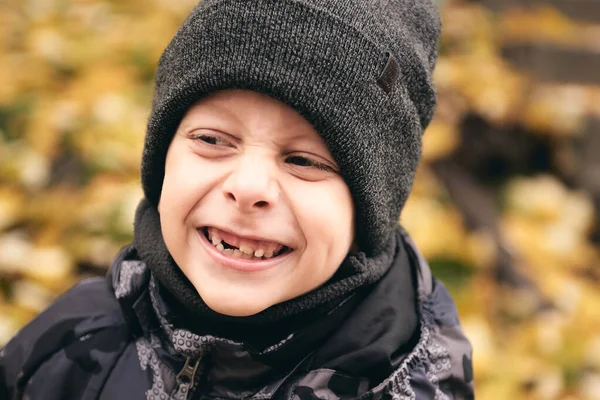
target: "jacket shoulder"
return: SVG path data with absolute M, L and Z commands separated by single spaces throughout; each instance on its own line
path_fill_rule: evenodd
M 69 362 L 56 363 L 64 367 L 70 363 L 75 364 L 85 363 L 91 356 L 90 350 L 109 346 L 111 351 L 119 351 L 120 345 L 128 340 L 128 330 L 119 304 L 106 280 L 102 278 L 90 278 L 79 282 L 71 289 L 56 300 L 53 304 L 24 327 L 0 351 L 0 398 L 18 398 L 23 392 L 24 388 L 41 366 L 56 359 L 58 353 Z
M 420 316 L 420 337 L 416 346 L 403 361 L 401 366 L 389 379 L 390 388 L 399 391 L 409 398 L 421 399 L 470 400 L 474 398 L 474 388 L 472 358 L 473 349 L 461 326 L 456 306 L 450 294 L 442 282 L 434 276 L 427 262 L 410 238 L 406 236 L 417 270 L 418 307 Z

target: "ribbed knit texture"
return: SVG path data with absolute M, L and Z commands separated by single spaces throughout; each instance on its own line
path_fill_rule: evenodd
M 439 18 L 435 6 L 427 0 L 207 0 L 196 7 L 165 50 L 157 69 L 155 95 L 148 127 L 142 167 L 142 182 L 146 197 L 155 207 L 159 202 L 167 150 L 179 122 L 188 108 L 200 98 L 214 91 L 231 88 L 254 90 L 265 93 L 289 105 L 309 120 L 323 138 L 335 159 L 352 194 L 356 208 L 356 237 L 360 248 L 369 256 L 377 255 L 388 246 L 402 208 L 410 192 L 421 151 L 421 134 L 431 119 L 435 105 L 435 91 L 430 77 L 436 58 L 436 45 L 440 30 Z M 377 83 L 391 55 L 397 60 L 400 75 L 389 74 L 384 86 Z

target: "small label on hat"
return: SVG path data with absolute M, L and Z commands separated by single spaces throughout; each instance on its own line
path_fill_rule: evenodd
M 377 80 L 377 84 L 383 89 L 385 93 L 389 93 L 399 76 L 400 71 L 398 63 L 391 52 L 387 52 L 388 59 L 384 68 L 381 74 Z

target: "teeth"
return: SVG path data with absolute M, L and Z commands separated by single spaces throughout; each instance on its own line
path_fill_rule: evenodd
M 247 246 L 243 245 L 240 246 L 240 251 L 245 254 L 248 255 L 252 255 L 254 252 L 255 251 L 251 248 Z
M 245 241 L 239 242 L 239 249 L 226 249 L 219 234 L 215 229 L 209 228 L 207 233 L 210 242 L 214 245 L 216 249 L 224 254 L 243 259 L 265 259 L 272 258 L 282 247 L 282 245 L 270 245 L 266 248 L 259 248 L 255 250 Z
M 214 230 L 209 228 L 208 233 L 209 238 L 213 244 L 215 246 L 219 244 L 222 240 L 217 232 L 214 232 Z
M 234 250 L 233 255 L 235 257 L 241 258 L 242 254 L 245 254 L 243 253 L 239 250 Z
M 254 252 L 249 254 L 245 252 L 241 251 L 237 249 L 225 249 L 222 243 L 216 245 L 217 250 L 221 251 L 224 254 L 247 260 L 255 258 L 260 259 L 267 259 L 273 257 L 274 253 L 270 251 L 265 252 L 263 249 L 259 249 Z

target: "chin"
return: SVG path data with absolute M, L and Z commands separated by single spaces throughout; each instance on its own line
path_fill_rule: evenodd
M 265 302 L 250 302 L 246 301 L 238 295 L 232 294 L 232 297 L 225 297 L 221 294 L 217 296 L 205 295 L 207 296 L 201 296 L 205 303 L 214 311 L 220 314 L 233 317 L 248 317 L 259 313 L 265 310 L 275 303 Z

